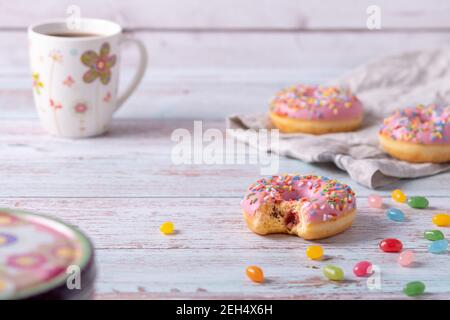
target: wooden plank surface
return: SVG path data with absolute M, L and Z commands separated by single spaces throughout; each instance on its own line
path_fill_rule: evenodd
M 2 187 L 0 191 L 0 197 L 24 196 L 33 197 L 113 197 L 119 195 L 127 197 L 176 197 L 181 195 L 187 197 L 240 197 L 247 186 L 254 182 L 260 174 L 260 166 L 247 164 L 239 165 L 173 165 L 171 159 L 171 148 L 175 145 L 170 139 L 171 132 L 178 128 L 193 129 L 193 122 L 188 120 L 116 120 L 111 129 L 111 133 L 97 139 L 76 140 L 72 141 L 48 137 L 35 120 L 6 120 L 0 122 L 1 143 L 0 168 L 2 175 Z M 293 159 L 280 158 L 279 173 L 300 172 L 304 174 L 318 174 L 335 177 L 352 185 L 359 195 L 367 196 L 371 191 L 353 182 L 345 173 L 332 165 L 324 164 L 319 165 L 305 164 Z M 384 194 L 388 194 L 391 187 L 411 186 L 420 195 L 448 196 L 450 188 L 450 172 L 432 177 L 410 180 L 406 179 L 379 191 Z M 224 128 L 224 121 L 205 123 L 204 128 Z M 187 184 L 195 187 L 186 188 Z M 434 188 L 437 183 L 440 187 Z M 215 186 L 212 190 L 211 183 Z
M 273 94 L 282 88 L 293 83 L 319 83 L 335 77 L 342 73 L 334 70 L 317 70 L 305 69 L 296 71 L 287 69 L 269 70 L 250 69 L 246 70 L 206 69 L 190 69 L 179 70 L 175 68 L 161 68 L 157 69 L 151 67 L 136 92 L 117 113 L 116 117 L 124 119 L 171 118 L 223 119 L 228 115 L 239 112 L 265 112 L 268 107 L 268 101 Z M 9 72 L 3 68 L 0 72 L 0 110 L 2 119 L 11 118 L 37 118 L 32 96 L 29 71 L 24 69 Z M 127 83 L 132 73 L 132 69 L 123 69 L 123 83 Z
M 374 32 L 366 33 L 341 32 L 335 33 L 224 33 L 168 33 L 144 31 L 134 33 L 135 37 L 144 40 L 149 52 L 149 68 L 143 81 L 136 92 L 117 115 L 124 118 L 183 118 L 222 119 L 230 114 L 244 111 L 249 113 L 264 112 L 267 107 L 267 102 L 274 93 L 286 86 L 297 83 L 325 83 L 370 60 L 407 50 L 434 48 L 450 43 L 450 32 L 425 33 L 415 32 L 390 33 L 384 34 Z M 36 117 L 31 92 L 31 85 L 26 36 L 24 32 L 0 32 L 0 109 L 3 117 Z M 122 64 L 122 88 L 134 72 L 136 52 L 130 48 L 125 48 Z
M 449 253 L 434 256 L 426 251 L 428 241 L 423 239 L 423 230 L 435 228 L 431 221 L 432 214 L 450 209 L 448 199 L 429 197 L 431 208 L 427 210 L 418 210 L 394 203 L 388 198 L 384 198 L 385 204 L 403 209 L 407 217 L 405 223 L 394 223 L 384 216 L 385 209 L 367 208 L 367 198 L 361 196 L 358 200 L 358 215 L 353 227 L 341 235 L 319 241 L 305 241 L 297 237 L 284 235 L 260 236 L 254 234 L 247 229 L 241 215 L 238 199 L 167 199 L 163 198 L 147 199 L 116 198 L 112 199 L 0 199 L 0 206 L 15 207 L 50 214 L 74 224 L 87 232 L 92 238 L 96 246 L 97 259 L 100 269 L 97 292 L 99 298 L 313 298 L 404 298 L 401 289 L 406 282 L 416 280 L 425 281 L 427 288 L 426 299 L 450 298 L 450 280 L 447 276 Z M 397 237 L 403 242 L 405 249 L 415 250 L 417 262 L 410 268 L 401 268 L 396 261 L 398 254 L 381 253 L 378 247 L 379 240 L 388 237 Z M 353 265 L 360 260 L 369 260 L 381 269 L 380 288 L 372 290 L 367 287 L 365 278 L 356 278 L 351 272 Z M 345 269 L 346 280 L 340 284 L 324 280 L 321 269 L 326 264 L 336 264 Z M 255 264 L 264 268 L 268 281 L 263 285 L 254 285 L 245 278 L 244 272 L 246 265 Z M 326 258 L 322 261 L 310 261 L 305 256 L 305 248 L 312 243 L 320 244 L 325 248 Z M 166 220 L 174 221 L 177 231 L 173 236 L 164 236 L 159 233 L 159 224 Z M 446 236 L 450 236 L 448 228 L 440 228 Z
M 97 0 L 93 6 L 89 0 L 79 0 L 75 2 L 68 0 L 47 0 L 34 5 L 25 0 L 17 0 L 12 2 L 2 1 L 0 5 L 0 28 L 23 28 L 34 22 L 51 18 L 68 16 L 66 10 L 69 5 L 77 4 L 80 8 L 82 16 L 103 18 L 117 21 L 130 29 L 142 28 L 175 30 L 215 30 L 243 30 L 305 30 L 347 28 L 360 30 L 366 28 L 366 10 L 368 6 L 375 4 L 381 8 L 382 18 L 382 27 L 387 29 L 404 28 L 420 28 L 425 29 L 450 28 L 447 13 L 450 8 L 449 2 L 444 0 L 418 1 L 399 0 L 395 1 L 379 0 L 375 3 L 370 0 L 325 0 L 320 1 L 300 0 L 224 0 L 133 0 L 124 2 L 119 0 Z
M 258 167 L 246 165 L 220 166 L 173 166 L 170 159 L 170 134 L 174 128 L 192 128 L 192 121 L 162 121 L 116 120 L 110 134 L 97 139 L 67 141 L 46 136 L 34 119 L 7 119 L 0 122 L 0 171 L 1 175 L 0 206 L 20 208 L 47 214 L 66 220 L 88 233 L 94 240 L 100 272 L 97 287 L 98 298 L 360 298 L 402 298 L 401 287 L 406 281 L 421 279 L 427 283 L 429 293 L 425 298 L 449 298 L 449 284 L 445 279 L 448 268 L 448 254 L 430 257 L 425 251 L 426 242 L 420 238 L 423 230 L 432 227 L 430 220 L 433 213 L 449 210 L 449 173 L 422 179 L 402 181 L 379 192 L 387 196 L 393 187 L 400 187 L 408 194 L 426 195 L 430 197 L 431 209 L 422 211 L 408 209 L 403 205 L 408 217 L 407 222 L 397 225 L 385 219 L 383 210 L 367 209 L 366 196 L 373 192 L 352 182 L 338 170 L 330 166 L 315 166 L 284 158 L 280 164 L 283 172 L 296 171 L 323 174 L 340 178 L 353 186 L 359 196 L 360 213 L 353 228 L 341 235 L 321 242 L 331 259 L 324 262 L 312 262 L 305 259 L 304 252 L 307 242 L 295 237 L 281 236 L 260 237 L 248 231 L 243 223 L 239 207 L 239 201 L 246 187 L 260 176 Z M 417 250 L 420 263 L 417 267 L 403 270 L 395 264 L 395 255 L 380 254 L 376 245 L 382 237 L 400 237 L 407 247 Z M 382 267 L 382 289 L 374 292 L 367 289 L 364 280 L 357 280 L 350 274 L 351 266 L 360 259 L 369 259 Z M 348 279 L 339 285 L 324 280 L 319 269 L 328 261 L 345 267 Z M 247 264 L 259 264 L 266 272 L 269 282 L 262 286 L 255 286 L 245 279 L 243 272 Z M 174 236 L 163 237 L 157 227 L 165 220 L 174 220 L 178 231 Z M 223 128 L 223 122 L 209 122 L 204 126 Z
M 171 249 L 194 250 L 241 250 L 256 251 L 269 249 L 278 250 L 299 250 L 304 254 L 305 245 L 312 242 L 302 240 L 294 236 L 275 235 L 271 236 L 257 236 L 248 230 L 242 217 L 240 202 L 243 196 L 226 198 L 214 197 L 195 198 L 186 196 L 168 198 L 164 197 L 150 197 L 130 198 L 119 195 L 113 198 L 68 197 L 64 198 L 13 198 L 0 198 L 0 207 L 20 208 L 60 218 L 86 231 L 92 238 L 98 250 L 116 249 L 120 250 L 137 249 L 156 250 Z M 402 240 L 406 248 L 413 248 L 421 252 L 426 252 L 427 241 L 422 239 L 424 230 L 436 228 L 431 222 L 431 218 L 434 214 L 449 211 L 450 205 L 447 198 L 429 197 L 430 208 L 426 210 L 411 209 L 405 204 L 394 203 L 389 197 L 383 196 L 386 209 L 376 209 L 368 207 L 366 196 L 357 196 L 358 217 L 350 230 L 338 236 L 318 241 L 313 241 L 324 245 L 344 249 L 350 246 L 361 253 L 365 251 L 376 253 L 378 249 L 373 241 L 391 237 L 397 237 Z M 402 209 L 406 216 L 406 223 L 396 223 L 386 218 L 385 211 L 390 206 Z M 174 221 L 178 231 L 175 235 L 166 237 L 159 233 L 160 224 L 168 220 Z M 450 232 L 450 228 L 441 228 L 445 235 Z
M 294 83 L 308 82 L 323 83 L 340 76 L 359 65 L 387 54 L 393 54 L 407 50 L 428 49 L 450 44 L 450 33 L 445 29 L 437 29 L 432 32 L 405 28 L 392 32 L 365 31 L 361 32 L 339 28 L 328 30 L 317 29 L 313 32 L 302 30 L 287 30 L 281 33 L 275 30 L 239 29 L 234 33 L 227 30 L 208 32 L 197 32 L 186 27 L 186 29 L 166 30 L 139 28 L 130 28 L 132 36 L 143 40 L 149 52 L 149 68 L 143 83 L 117 116 L 127 118 L 194 118 L 217 119 L 239 111 L 258 112 L 266 109 L 268 99 L 281 88 Z M 30 75 L 26 34 L 23 29 L 0 29 L 0 110 L 6 110 L 1 117 L 35 117 L 30 88 Z M 131 48 L 125 46 L 122 61 L 122 83 L 126 83 L 134 72 L 136 52 Z M 408 11 L 398 11 L 400 16 L 413 16 L 419 20 L 420 15 L 415 10 L 421 6 L 414 2 Z M 24 4 L 3 4 L 9 10 L 19 10 Z M 311 12 L 311 17 L 322 17 L 317 8 Z M 281 8 L 290 8 L 288 4 L 280 4 Z M 210 19 L 205 27 L 218 19 Z M 266 11 L 263 4 L 258 10 Z M 435 9 L 430 9 L 433 17 Z M 439 2 L 440 7 L 447 5 Z M 154 5 L 158 8 L 163 5 Z
M 410 195 L 427 195 L 430 200 L 430 209 L 418 210 L 395 204 L 406 212 L 407 220 L 400 224 L 387 220 L 384 211 L 367 207 L 367 195 L 374 192 L 352 182 L 342 172 L 331 166 L 316 166 L 289 159 L 281 160 L 281 171 L 324 174 L 341 179 L 351 184 L 358 194 L 359 213 L 353 228 L 333 238 L 313 242 L 324 246 L 327 257 L 325 261 L 313 262 L 305 258 L 304 251 L 309 242 L 293 236 L 276 235 L 264 237 L 253 234 L 246 227 L 241 215 L 239 203 L 246 186 L 260 176 L 258 167 L 246 165 L 216 166 L 173 166 L 170 162 L 170 134 L 175 127 L 191 128 L 193 122 L 185 120 L 146 121 L 130 120 L 116 120 L 110 134 L 97 139 L 68 141 L 49 137 L 44 134 L 35 120 L 8 119 L 0 122 L 0 168 L 2 187 L 0 191 L 0 207 L 13 207 L 51 215 L 63 219 L 85 231 L 94 241 L 100 273 L 97 282 L 97 299 L 220 298 L 284 298 L 301 299 L 348 298 L 391 299 L 404 298 L 400 288 L 410 280 L 423 280 L 430 292 L 422 298 L 438 299 L 450 297 L 448 277 L 448 254 L 432 255 L 426 252 L 427 241 L 422 239 L 423 231 L 433 227 L 431 220 L 433 213 L 450 211 L 449 195 L 449 173 L 416 180 L 405 180 L 376 192 L 383 195 L 386 203 L 392 205 L 389 195 L 391 189 L 398 187 Z M 397 255 L 380 253 L 377 244 L 384 237 L 397 237 L 417 253 L 418 263 L 412 268 L 401 268 L 396 263 Z M 356 279 L 351 273 L 352 264 L 366 258 L 381 267 L 381 289 L 369 290 L 364 279 Z M 327 282 L 320 272 L 325 263 L 333 263 L 346 269 L 346 281 L 339 284 Z M 264 268 L 268 279 L 267 283 L 261 286 L 254 285 L 245 278 L 244 271 L 248 264 L 257 264 Z M 159 225 L 166 220 L 173 220 L 178 232 L 165 238 L 158 231 Z M 204 128 L 223 128 L 223 122 L 207 122 Z M 444 233 L 449 236 L 447 228 L 443 228 Z
M 323 83 L 340 76 L 359 65 L 383 55 L 397 53 L 401 51 L 434 48 L 450 43 L 450 35 L 447 29 L 449 23 L 445 13 L 449 4 L 445 1 L 437 0 L 425 3 L 421 1 L 383 1 L 378 4 L 384 9 L 383 21 L 391 31 L 371 31 L 364 29 L 365 9 L 369 3 L 351 0 L 329 1 L 326 5 L 308 1 L 257 1 L 237 1 L 230 4 L 222 0 L 210 1 L 191 0 L 178 3 L 155 0 L 150 2 L 134 1 L 133 5 L 115 0 L 111 5 L 97 3 L 105 10 L 98 10 L 82 0 L 79 5 L 103 17 L 115 19 L 124 24 L 132 36 L 143 40 L 149 50 L 150 66 L 142 85 L 117 115 L 124 118 L 193 118 L 218 119 L 240 111 L 257 112 L 266 109 L 268 99 L 279 89 L 290 84 L 304 82 Z M 44 1 L 38 8 L 19 1 L 13 3 L 1 2 L 0 15 L 0 110 L 6 109 L 4 117 L 35 117 L 30 89 L 30 75 L 25 26 L 33 21 L 56 16 L 58 11 L 64 11 L 69 2 Z M 132 75 L 136 54 L 132 48 L 125 47 L 122 61 L 123 71 L 122 83 L 127 82 Z
M 255 32 L 228 33 L 162 32 L 138 31 L 131 34 L 145 43 L 149 54 L 149 70 L 162 68 L 188 70 L 193 68 L 211 72 L 215 69 L 227 69 L 231 68 L 248 69 L 289 69 L 299 71 L 303 69 L 347 69 L 381 56 L 410 50 L 433 48 L 450 44 L 450 32 L 443 32 L 423 33 L 414 31 L 382 34 L 377 32 L 358 33 L 342 31 L 333 33 L 325 32 L 309 33 L 297 32 L 279 33 Z M 26 72 L 28 60 L 28 45 L 26 39 L 26 33 L 21 31 L 0 32 L 0 70 L 7 75 L 9 70 Z M 136 64 L 133 48 L 128 47 L 121 62 L 126 66 L 132 66 Z

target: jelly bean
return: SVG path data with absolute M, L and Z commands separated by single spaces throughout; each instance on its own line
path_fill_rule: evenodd
M 414 252 L 411 250 L 406 250 L 400 254 L 398 258 L 398 262 L 401 266 L 406 267 L 411 265 L 414 261 Z
M 441 240 L 433 241 L 428 247 L 428 251 L 431 253 L 437 254 L 445 252 L 448 248 L 448 241 L 447 239 L 443 239 Z
M 415 197 L 410 197 L 408 200 L 408 205 L 413 208 L 422 209 L 427 208 L 429 203 L 427 199 L 425 197 L 417 196 Z
M 169 221 L 170 222 L 165 222 L 160 226 L 160 230 L 163 234 L 168 235 L 173 233 L 174 229 L 174 225 L 173 223 Z
M 392 193 L 391 195 L 393 200 L 401 203 L 405 202 L 407 198 L 405 194 L 400 190 L 399 189 L 395 189 Z
M 424 232 L 424 238 L 428 240 L 433 241 L 441 240 L 445 238 L 443 233 L 439 230 L 428 230 Z
M 306 253 L 307 257 L 313 260 L 317 260 L 322 258 L 323 256 L 324 251 L 322 247 L 320 246 L 309 246 L 306 251 Z
M 323 273 L 328 279 L 336 281 L 340 281 L 344 279 L 344 273 L 342 269 L 336 266 L 332 265 L 326 265 L 323 269 Z
M 446 226 L 450 225 L 450 215 L 448 214 L 440 213 L 442 214 L 436 214 L 432 219 L 433 223 L 438 226 Z
M 405 217 L 404 213 L 400 210 L 395 208 L 390 208 L 386 213 L 387 217 L 392 220 L 397 222 L 401 222 L 404 221 Z
M 262 269 L 256 266 L 250 266 L 246 268 L 246 274 L 248 278 L 254 282 L 259 283 L 265 282 L 264 281 L 264 275 Z
M 406 284 L 403 290 L 404 293 L 408 296 L 418 296 L 424 293 L 425 291 L 425 285 L 423 282 L 419 281 L 414 281 Z
M 354 274 L 359 277 L 362 277 L 370 275 L 372 272 L 372 264 L 368 261 L 360 261 L 354 266 L 353 271 Z
M 373 195 L 369 195 L 368 199 L 368 203 L 370 207 L 375 208 L 382 208 L 383 204 L 383 202 L 382 198 L 378 195 L 372 194 Z
M 379 245 L 380 249 L 385 252 L 399 252 L 402 250 L 403 246 L 402 242 L 400 240 L 393 238 L 388 238 L 383 240 L 382 240 Z

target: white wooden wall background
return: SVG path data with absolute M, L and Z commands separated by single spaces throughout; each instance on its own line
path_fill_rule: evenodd
M 35 3 L 25 0 L 10 1 L 0 0 L 0 104 L 9 106 L 4 116 L 13 117 L 27 115 L 34 116 L 29 89 L 29 72 L 27 62 L 27 44 L 24 31 L 27 25 L 45 19 L 66 16 L 66 8 L 71 4 L 79 5 L 83 16 L 112 19 L 119 22 L 134 36 L 144 40 L 149 50 L 150 67 L 139 90 L 119 113 L 121 117 L 151 117 L 220 118 L 237 111 L 260 111 L 266 108 L 267 101 L 273 92 L 286 85 L 297 82 L 320 82 L 334 77 L 370 59 L 404 50 L 435 47 L 450 44 L 450 2 L 444 0 L 416 1 L 376 1 L 382 11 L 382 30 L 371 31 L 366 28 L 366 8 L 374 2 L 367 0 L 312 1 L 298 0 L 189 0 L 185 1 L 169 0 L 111 0 L 48 0 Z M 130 68 L 134 63 L 134 52 L 128 52 L 121 63 Z M 123 74 L 126 79 L 131 71 L 127 70 Z
M 352 185 L 359 197 L 359 214 L 354 227 L 342 235 L 321 241 L 332 262 L 345 268 L 349 279 L 339 285 L 322 279 L 320 268 L 324 262 L 311 262 L 304 258 L 305 240 L 285 236 L 259 237 L 248 231 L 244 225 L 239 210 L 240 197 L 247 186 L 259 177 L 259 167 L 250 165 L 176 166 L 170 162 L 170 132 L 179 127 L 193 128 L 191 119 L 209 119 L 203 127 L 224 128 L 223 117 L 234 112 L 259 112 L 265 110 L 268 98 L 279 88 L 297 82 L 320 82 L 339 75 L 360 64 L 388 53 L 450 44 L 450 2 L 445 0 L 419 1 L 376 1 L 382 10 L 382 31 L 366 30 L 366 9 L 373 1 L 341 0 L 316 1 L 292 0 L 80 0 L 0 1 L 0 206 L 22 208 L 53 215 L 64 219 L 86 231 L 94 240 L 100 272 L 97 287 L 97 298 L 402 298 L 401 287 L 408 280 L 424 280 L 430 293 L 425 298 L 449 298 L 448 254 L 430 257 L 426 254 L 426 241 L 420 239 L 422 230 L 433 227 L 430 220 L 434 213 L 449 210 L 450 173 L 414 180 L 405 180 L 377 191 L 389 203 L 390 189 L 401 188 L 409 194 L 424 195 L 430 199 L 432 208 L 422 211 L 405 209 L 409 220 L 401 228 L 382 218 L 382 211 L 367 208 L 367 197 L 372 191 L 356 184 L 343 172 L 330 165 L 312 165 L 289 159 L 281 159 L 280 172 L 317 173 L 337 178 Z M 44 133 L 36 120 L 31 94 L 27 56 L 26 25 L 45 19 L 64 16 L 68 4 L 79 4 L 84 16 L 112 19 L 121 23 L 130 34 L 145 41 L 149 51 L 150 66 L 142 85 L 119 113 L 110 134 L 97 139 L 70 141 L 51 138 Z M 395 264 L 396 256 L 379 254 L 377 244 L 382 237 L 396 236 L 402 239 L 406 247 L 417 250 L 419 263 L 417 268 L 402 269 Z M 383 266 L 383 289 L 372 292 L 348 273 L 353 264 L 364 258 Z M 248 282 L 243 273 L 247 264 L 260 264 L 271 281 L 261 287 Z M 178 232 L 174 237 L 160 236 L 158 225 L 168 219 L 175 221 Z M 135 53 L 127 50 L 123 61 L 125 82 L 133 70 Z

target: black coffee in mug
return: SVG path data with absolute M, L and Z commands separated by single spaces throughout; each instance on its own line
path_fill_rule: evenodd
M 78 32 L 63 32 L 59 33 L 52 33 L 46 34 L 50 36 L 61 37 L 66 37 L 77 38 L 90 37 L 94 37 L 101 36 L 101 34 L 90 33 Z

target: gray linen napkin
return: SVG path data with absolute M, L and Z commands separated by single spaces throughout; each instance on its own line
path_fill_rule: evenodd
M 277 146 L 269 145 L 266 151 L 270 151 L 281 155 L 299 159 L 306 162 L 333 162 L 341 169 L 347 171 L 352 179 L 365 186 L 375 188 L 394 182 L 400 178 L 413 178 L 436 174 L 450 169 L 450 164 L 414 164 L 393 159 L 378 148 L 378 130 L 383 118 L 395 110 L 406 106 L 431 103 L 450 104 L 450 48 L 425 51 L 408 52 L 399 55 L 391 56 L 367 63 L 344 76 L 328 83 L 349 88 L 356 94 L 363 104 L 365 111 L 365 118 L 362 128 L 355 132 L 327 134 L 318 136 L 306 134 L 280 134 L 280 142 Z M 227 118 L 227 127 L 233 129 L 249 129 L 272 128 L 266 113 L 255 115 L 233 115 Z M 238 140 L 247 142 L 248 134 L 245 130 L 236 130 L 231 133 Z M 268 106 L 261 106 L 262 111 Z

